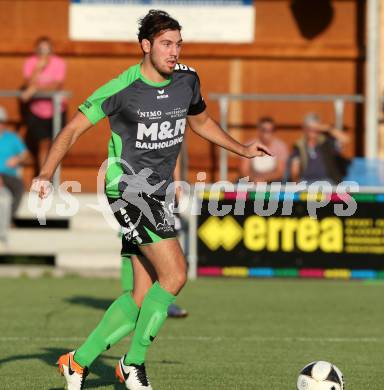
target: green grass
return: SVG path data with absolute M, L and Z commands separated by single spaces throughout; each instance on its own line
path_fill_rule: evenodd
M 348 390 L 383 390 L 384 308 L 384 284 L 378 283 L 286 280 L 245 280 L 202 279 L 189 283 L 177 301 L 189 310 L 190 316 L 186 319 L 168 321 L 150 350 L 147 363 L 148 371 L 155 390 L 257 389 L 262 390 L 294 390 L 298 371 L 308 362 L 321 359 L 333 362 L 344 372 Z M 0 386 L 1 390 L 40 389 L 63 389 L 63 381 L 53 365 L 60 354 L 77 347 L 95 325 L 106 307 L 120 293 L 118 280 L 68 277 L 61 279 L 48 278 L 36 279 L 0 279 L 1 308 L 0 313 Z M 115 382 L 113 370 L 115 363 L 126 350 L 129 340 L 125 340 L 100 357 L 93 367 L 85 387 L 91 389 L 123 389 Z

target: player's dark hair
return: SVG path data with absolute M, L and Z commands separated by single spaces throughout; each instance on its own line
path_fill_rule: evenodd
M 140 43 L 144 39 L 148 40 L 152 43 L 154 38 L 160 33 L 167 30 L 181 30 L 182 28 L 178 21 L 172 18 L 167 12 L 160 10 L 150 10 L 143 18 L 139 20 L 139 26 L 138 39 Z
M 258 121 L 257 126 L 260 127 L 265 123 L 271 123 L 275 128 L 275 122 L 273 118 L 269 116 L 265 116 L 261 117 Z

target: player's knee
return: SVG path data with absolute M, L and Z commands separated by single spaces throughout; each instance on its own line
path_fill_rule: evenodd
M 175 288 L 176 286 L 179 292 L 182 288 L 183 288 L 187 281 L 187 277 L 186 270 L 180 270 L 175 276 Z
M 186 284 L 187 280 L 187 267 L 186 262 L 182 261 L 184 262 L 180 262 L 179 265 L 177 272 L 175 273 L 176 277 L 176 283 L 178 284 L 179 290 Z
M 177 295 L 181 289 L 182 289 L 185 284 L 187 280 L 187 276 L 185 271 L 181 269 L 181 270 L 174 271 L 159 278 L 160 285 L 168 291 L 175 295 Z

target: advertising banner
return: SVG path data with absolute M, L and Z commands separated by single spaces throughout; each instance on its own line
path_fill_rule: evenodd
M 351 216 L 338 216 L 341 209 L 347 206 L 341 201 L 331 202 L 317 210 L 317 218 L 309 217 L 308 208 L 309 202 L 302 200 L 293 201 L 291 215 L 282 215 L 282 201 L 276 201 L 277 210 L 270 216 L 257 215 L 254 209 L 260 210 L 267 200 L 247 199 L 244 205 L 244 213 L 236 213 L 235 201 L 230 199 L 222 199 L 218 201 L 218 210 L 228 207 L 231 212 L 224 216 L 215 216 L 210 212 L 208 199 L 203 200 L 201 214 L 198 218 L 198 255 L 200 274 L 220 273 L 241 274 L 240 276 L 258 276 L 272 276 L 279 272 L 292 276 L 296 275 L 318 277 L 336 276 L 348 278 L 360 276 L 362 277 L 377 276 L 377 272 L 384 271 L 384 217 L 383 194 L 354 194 L 357 209 Z
M 254 41 L 255 21 L 255 7 L 252 0 L 123 0 L 71 0 L 69 15 L 69 35 L 71 40 L 92 41 L 137 41 L 137 30 L 138 20 L 142 17 L 151 9 L 161 9 L 168 12 L 182 24 L 183 39 L 187 42 L 249 43 Z

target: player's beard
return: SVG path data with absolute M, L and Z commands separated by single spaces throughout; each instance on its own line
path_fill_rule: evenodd
M 157 62 L 152 54 L 150 54 L 150 60 L 152 65 L 155 69 L 162 77 L 166 79 L 173 74 L 174 69 L 169 70 L 171 71 L 164 69 L 162 69 L 158 61 Z

